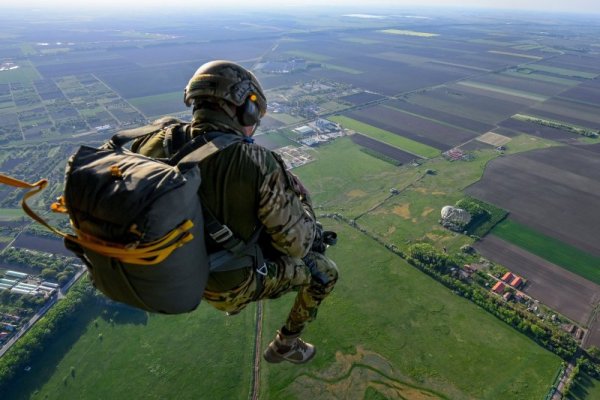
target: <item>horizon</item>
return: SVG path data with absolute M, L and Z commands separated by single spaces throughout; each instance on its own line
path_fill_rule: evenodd
M 110 12 L 135 9 L 139 12 L 147 11 L 152 12 L 160 11 L 165 14 L 185 10 L 192 13 L 200 11 L 214 12 L 249 11 L 262 11 L 283 12 L 292 10 L 296 11 L 339 10 L 343 12 L 353 12 L 372 13 L 401 10 L 432 10 L 439 11 L 440 7 L 449 10 L 495 11 L 508 12 L 542 12 L 546 14 L 563 13 L 600 16 L 600 3 L 590 0 L 575 0 L 567 4 L 557 0 L 552 1 L 534 0 L 525 1 L 511 0 L 499 3 L 492 0 L 479 1 L 475 0 L 468 0 L 458 3 L 448 0 L 425 0 L 417 5 L 413 0 L 404 1 L 382 0 L 366 3 L 364 1 L 352 0 L 347 1 L 333 0 L 324 5 L 320 1 L 312 0 L 300 2 L 293 0 L 283 0 L 275 4 L 268 0 L 255 0 L 251 6 L 239 0 L 223 0 L 216 4 L 197 4 L 191 5 L 183 0 L 174 0 L 169 3 L 169 8 L 165 9 L 164 3 L 157 0 L 148 0 L 143 2 L 138 0 L 124 4 L 116 0 L 109 0 L 100 4 L 83 4 L 69 0 L 57 0 L 49 4 L 42 0 L 26 0 L 18 3 L 5 6 L 5 11 L 45 11 L 52 10 L 56 11 L 91 12 L 99 11 Z

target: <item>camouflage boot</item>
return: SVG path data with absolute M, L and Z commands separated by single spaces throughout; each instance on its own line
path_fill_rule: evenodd
M 285 335 L 280 331 L 278 331 L 276 336 L 265 351 L 263 355 L 266 361 L 272 363 L 279 363 L 283 361 L 288 361 L 297 364 L 305 363 L 311 360 L 316 353 L 315 347 L 299 338 L 299 334 L 289 335 Z

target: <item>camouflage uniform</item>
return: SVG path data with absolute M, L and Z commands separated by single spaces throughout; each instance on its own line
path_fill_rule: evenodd
M 262 275 L 252 266 L 233 271 L 211 273 L 204 294 L 204 299 L 218 309 L 232 314 L 237 313 L 253 301 L 276 298 L 291 291 L 297 291 L 296 299 L 284 327 L 291 332 L 300 332 L 308 322 L 315 318 L 319 304 L 332 290 L 339 275 L 335 263 L 322 254 L 310 251 L 316 228 L 315 216 L 309 196 L 296 178 L 286 170 L 282 160 L 273 152 L 255 144 L 240 142 L 229 147 L 201 163 L 202 184 L 199 192 L 204 206 L 210 210 L 221 223 L 227 225 L 237 238 L 247 241 L 259 226 L 264 226 L 259 242 L 266 259 L 266 275 Z M 134 143 L 133 150 L 154 157 L 168 157 L 163 146 L 165 130 Z M 218 123 L 194 125 L 194 136 L 215 130 L 232 132 L 226 125 Z M 213 247 L 207 242 L 209 251 L 218 249 Z M 190 125 L 181 127 L 190 132 Z M 199 117 L 195 112 L 194 119 Z

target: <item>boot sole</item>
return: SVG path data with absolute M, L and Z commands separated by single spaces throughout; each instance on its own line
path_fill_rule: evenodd
M 294 364 L 303 364 L 308 362 L 313 359 L 316 354 L 316 347 L 309 358 L 302 360 L 295 360 L 286 358 L 281 355 L 269 347 L 265 351 L 263 354 L 263 358 L 270 363 L 280 363 L 284 361 L 287 361 Z

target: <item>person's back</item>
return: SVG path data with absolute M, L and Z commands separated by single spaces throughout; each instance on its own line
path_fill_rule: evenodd
M 265 359 L 270 362 L 289 361 L 295 363 L 308 362 L 315 354 L 315 347 L 302 341 L 298 336 L 307 323 L 315 318 L 319 304 L 331 291 L 337 279 L 337 269 L 334 263 L 322 254 L 310 251 L 317 227 L 316 221 L 308 193 L 296 178 L 287 171 L 283 162 L 275 153 L 253 143 L 251 137 L 266 109 L 266 100 L 257 80 L 250 72 L 234 63 L 219 61 L 202 65 L 191 79 L 184 96 L 187 105 L 194 105 L 194 115 L 191 125 L 185 128 L 188 138 L 202 136 L 207 143 L 217 135 L 226 134 L 241 135 L 246 140 L 234 144 L 200 163 L 202 178 L 200 191 L 203 207 L 232 232 L 235 237 L 247 243 L 259 232 L 257 255 L 253 261 L 227 272 L 214 272 L 210 274 L 203 298 L 216 308 L 233 316 L 251 302 L 267 298 L 276 298 L 290 291 L 298 291 L 298 296 L 287 321 L 265 353 Z M 165 156 L 164 132 L 134 144 L 133 150 L 155 157 Z M 207 238 L 208 251 L 221 251 L 220 245 Z

